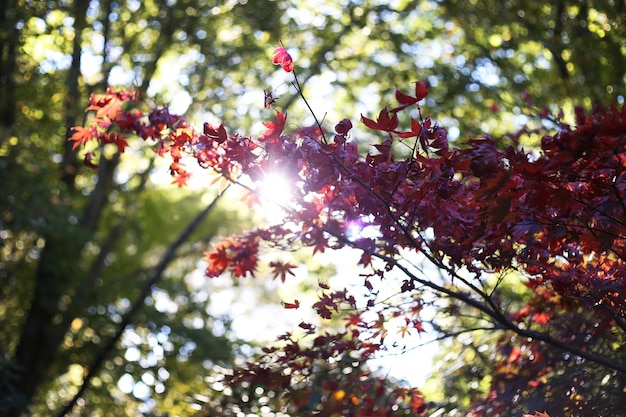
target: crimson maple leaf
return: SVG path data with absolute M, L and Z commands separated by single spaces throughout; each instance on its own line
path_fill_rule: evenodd
M 273 53 L 273 63 L 276 65 L 281 65 L 282 69 L 287 72 L 292 72 L 294 69 L 293 59 L 283 46 L 278 46 Z
M 206 271 L 206 275 L 211 278 L 216 277 L 220 275 L 230 266 L 231 262 L 230 256 L 229 256 L 226 243 L 222 242 L 215 247 L 214 251 L 205 253 L 205 260 L 208 264 Z
M 408 394 L 410 400 L 409 404 L 413 412 L 422 414 L 426 409 L 427 407 L 423 397 L 423 394 L 418 390 L 414 388 L 410 388 Z
M 132 130 L 139 121 L 142 116 L 142 112 L 138 109 L 133 109 L 135 110 L 121 112 L 116 118 L 116 122 L 119 127 L 123 130 Z
M 125 136 L 120 135 L 113 132 L 109 137 L 110 142 L 116 144 L 119 153 L 124 153 L 125 149 L 128 145 L 127 141 Z
M 295 276 L 292 269 L 297 267 L 290 263 L 284 263 L 280 261 L 273 261 L 268 264 L 273 269 L 272 274 L 273 272 L 273 278 L 275 279 L 279 277 L 281 282 L 285 282 L 287 275 Z
M 260 142 L 273 142 L 280 138 L 284 128 L 287 116 L 286 111 L 284 114 L 277 110 L 277 120 L 273 122 L 263 122 L 263 124 L 267 129 L 259 139 Z
M 485 136 L 481 139 L 475 139 L 468 142 L 472 147 L 468 152 L 471 158 L 470 168 L 474 174 L 479 177 L 485 177 L 490 175 L 497 169 L 501 162 L 495 143 L 490 137 Z
M 415 91 L 415 97 L 406 94 L 396 88 L 395 96 L 398 101 L 401 105 L 391 111 L 396 112 L 402 110 L 407 107 L 416 104 L 427 96 L 428 92 L 428 85 L 425 81 L 416 82 Z
M 344 319 L 346 322 L 345 326 L 348 327 L 355 326 L 359 326 L 363 323 L 363 319 L 359 313 L 351 313 Z
M 399 124 L 399 120 L 397 114 L 394 112 L 387 111 L 387 107 L 384 107 L 380 112 L 376 121 L 373 120 L 361 115 L 361 120 L 367 127 L 371 129 L 384 131 L 388 132 L 392 132 L 397 128 Z
M 347 118 L 345 118 L 335 125 L 335 129 L 336 133 L 342 135 L 347 135 L 350 130 L 351 130 L 353 126 L 351 120 Z
M 208 123 L 204 123 L 204 134 L 208 136 L 211 139 L 221 144 L 227 140 L 227 133 L 223 123 L 216 127 Z
M 419 137 L 421 132 L 422 132 L 422 127 L 420 122 L 414 119 L 411 119 L 411 130 L 406 132 L 399 132 L 397 133 L 400 138 Z
M 102 119 L 115 120 L 120 112 L 122 103 L 113 93 L 108 91 L 107 94 L 94 94 L 91 96 L 89 102 L 90 104 L 85 111 L 96 110 L 96 117 Z

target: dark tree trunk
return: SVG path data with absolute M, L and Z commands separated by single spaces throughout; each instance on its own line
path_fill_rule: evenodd
M 35 395 L 38 388 L 45 379 L 58 347 L 62 342 L 67 329 L 63 315 L 72 300 L 69 298 L 70 290 L 78 275 L 78 261 L 88 233 L 82 226 L 69 224 L 65 229 L 47 233 L 45 237 L 46 244 L 42 251 L 34 281 L 34 288 L 30 306 L 10 367 L 0 370 L 0 382 L 3 407 L 6 411 L 5 417 L 16 417 L 22 414 Z M 79 102 L 80 57 L 82 49 L 82 32 L 86 24 L 86 13 L 89 2 L 80 0 L 74 3 L 75 29 L 76 34 L 73 43 L 72 63 L 68 73 L 68 88 L 65 105 L 66 123 L 67 127 L 74 125 L 80 111 Z M 71 147 L 65 146 L 63 178 L 69 189 L 73 189 L 77 162 L 76 156 Z M 2 18 L 13 20 L 18 7 L 13 0 L 8 2 Z M 14 114 L 3 107 L 2 122 L 14 122 Z M 7 85 L 3 83 L 2 105 L 6 101 L 5 90 L 12 94 L 14 88 L 11 82 Z M 6 47 L 3 43 L 2 48 L 15 53 L 15 44 Z M 6 66 L 3 58 L 3 76 Z M 14 36 L 8 41 L 16 42 Z M 6 105 L 14 110 L 15 105 Z M 8 95 L 10 99 L 15 100 L 13 96 Z
M 17 19 L 17 11 L 15 7 L 16 0 L 5 0 L 0 15 L 0 144 L 9 137 L 15 121 L 15 86 L 14 73 L 16 65 L 16 52 L 19 39 L 19 35 L 15 23 Z
M 75 24 L 74 23 L 75 36 L 73 40 L 72 61 L 68 74 L 67 80 L 68 90 L 65 99 L 65 121 L 68 137 L 72 134 L 71 128 L 77 125 L 78 116 L 80 112 L 81 101 L 80 100 L 80 72 L 83 36 L 83 31 L 86 25 L 86 13 L 89 5 L 89 1 L 83 0 L 79 0 L 75 2 L 74 8 Z M 74 146 L 68 140 L 65 144 L 63 163 L 61 177 L 70 191 L 73 191 L 75 187 L 75 179 L 80 162 L 77 157 L 77 151 L 71 148 Z

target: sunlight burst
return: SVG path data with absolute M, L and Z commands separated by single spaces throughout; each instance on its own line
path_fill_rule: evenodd
M 285 176 L 278 172 L 275 172 L 268 174 L 264 177 L 263 181 L 258 184 L 259 197 L 263 200 L 283 208 L 287 206 L 293 196 L 293 184 Z

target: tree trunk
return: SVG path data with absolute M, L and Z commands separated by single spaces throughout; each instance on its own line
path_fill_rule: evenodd
M 17 11 L 15 7 L 16 0 L 5 0 L 4 6 L 0 12 L 0 144 L 10 136 L 15 120 L 15 86 L 14 73 L 16 65 L 16 53 L 17 45 L 19 40 L 17 28 L 15 26 Z
M 64 229 L 49 232 L 45 239 L 46 243 L 40 258 L 34 281 L 34 289 L 30 306 L 10 367 L 0 370 L 0 384 L 3 397 L 1 406 L 6 409 L 5 417 L 16 417 L 22 414 L 36 393 L 39 386 L 46 377 L 49 368 L 67 330 L 63 316 L 71 300 L 68 294 L 78 275 L 78 260 L 89 233 L 78 225 L 69 224 Z M 89 2 L 80 0 L 74 3 L 75 31 L 71 66 L 68 73 L 68 88 L 65 107 L 66 113 L 66 123 L 68 127 L 75 124 L 79 111 L 79 100 L 80 58 L 82 50 L 82 32 L 86 24 L 86 13 Z M 73 189 L 76 168 L 78 164 L 75 152 L 71 150 L 71 145 L 65 146 L 64 167 L 62 176 L 69 189 Z M 16 13 L 17 7 L 12 0 L 6 7 L 4 18 Z M 10 121 L 10 113 L 6 110 L 1 117 Z
M 72 62 L 68 74 L 68 90 L 65 99 L 65 115 L 66 121 L 67 137 L 72 136 L 71 128 L 77 125 L 77 121 L 80 110 L 80 90 L 79 82 L 81 75 L 80 69 L 81 63 L 83 32 L 86 25 L 86 14 L 89 2 L 85 0 L 79 0 L 75 2 L 74 8 L 75 23 L 74 26 L 75 34 L 73 42 Z M 77 157 L 77 151 L 73 148 L 73 144 L 68 141 L 65 142 L 63 164 L 61 178 L 69 190 L 73 191 L 75 188 L 74 180 L 80 163 Z

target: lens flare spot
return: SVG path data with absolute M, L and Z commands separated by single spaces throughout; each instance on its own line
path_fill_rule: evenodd
M 290 201 L 293 195 L 293 185 L 285 176 L 278 173 L 272 173 L 265 176 L 263 180 L 258 185 L 259 196 L 260 196 L 262 200 L 272 203 L 284 208 Z

